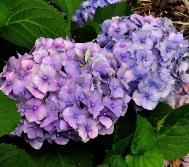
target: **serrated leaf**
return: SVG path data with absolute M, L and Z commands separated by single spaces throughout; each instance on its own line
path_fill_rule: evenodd
M 2 136 L 10 133 L 16 128 L 20 121 L 20 116 L 17 110 L 16 105 L 17 102 L 13 100 L 10 99 L 1 92 L 0 93 L 0 136 Z
M 45 2 L 40 0 L 1 0 L 1 1 L 9 12 L 9 16 L 6 22 L 7 23 L 0 27 L 0 36 L 5 39 L 15 44 L 23 47 L 30 48 L 34 45 L 35 40 L 40 37 L 53 37 L 51 38 L 60 37 L 64 37 L 68 34 L 68 30 L 67 25 L 62 14 L 52 7 Z
M 150 150 L 144 153 L 145 154 L 135 155 L 130 155 L 126 156 L 126 163 L 128 166 L 129 167 L 162 167 L 163 165 L 163 159 L 164 161 L 162 154 L 157 151 L 159 150 L 157 150 L 153 149 L 155 150 Z
M 157 140 L 157 147 L 164 156 L 165 159 L 173 160 L 177 158 L 179 158 L 185 155 L 189 152 L 189 109 L 189 105 L 185 105 L 185 106 L 179 108 L 175 110 L 175 111 L 168 115 L 168 117 L 166 118 L 162 128 L 161 128 L 159 136 Z
M 110 5 L 103 8 L 98 8 L 95 15 L 94 21 L 98 22 L 96 23 L 101 23 L 105 20 L 110 19 L 114 16 L 123 16 L 130 15 L 131 13 L 131 7 L 126 3 L 116 3 L 111 5 Z
M 153 130 L 150 123 L 144 118 L 138 115 L 137 118 L 136 129 L 135 134 L 133 140 L 131 144 L 131 150 L 132 154 L 126 156 L 126 162 L 129 167 L 162 167 L 163 163 L 163 156 L 159 151 L 159 150 L 155 148 L 155 143 L 156 135 Z
M 34 158 L 38 165 L 37 167 L 78 167 L 92 167 L 93 165 L 93 158 L 89 150 L 87 149 L 83 146 L 82 147 L 78 146 L 73 146 L 68 148 L 68 146 L 66 147 L 58 146 L 52 147 L 52 146 L 41 152 L 40 153 L 38 152 L 34 153 L 32 157 Z
M 147 151 L 152 149 L 154 145 L 155 141 L 155 135 L 151 126 L 149 122 L 144 118 L 138 115 L 137 118 L 137 125 L 135 133 L 133 140 L 131 144 L 131 152 L 134 154 L 138 154 L 143 153 Z
M 36 165 L 32 158 L 23 150 L 12 145 L 8 144 L 0 144 L 0 166 L 3 167 L 36 167 Z

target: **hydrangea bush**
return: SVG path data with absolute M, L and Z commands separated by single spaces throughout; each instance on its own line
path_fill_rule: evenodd
M 104 20 L 102 24 L 98 25 L 100 30 L 94 40 L 82 42 L 75 39 L 75 31 L 84 37 L 88 35 L 82 27 L 90 19 L 90 25 L 97 25 L 92 20 L 98 7 L 102 8 L 111 4 L 116 5 L 121 0 L 95 0 L 81 1 L 74 0 L 70 7 L 70 0 L 54 1 L 53 6 L 64 9 L 62 15 L 47 3 L 36 0 L 18 0 L 19 7 L 11 0 L 3 1 L 1 9 L 5 15 L 0 16 L 0 36 L 23 47 L 29 46 L 37 33 L 37 39 L 31 50 L 23 54 L 19 53 L 9 58 L 0 75 L 0 100 L 2 104 L 0 108 L 0 143 L 0 166 L 7 167 L 11 164 L 16 167 L 28 166 L 34 167 L 38 165 L 48 167 L 55 166 L 108 167 L 161 167 L 180 163 L 184 166 L 188 166 L 188 156 L 184 156 L 189 152 L 189 109 L 188 105 L 189 101 L 189 41 L 185 39 L 182 32 L 177 31 L 169 19 L 165 18 L 156 18 L 152 16 L 141 16 L 137 14 L 118 17 L 116 13 L 114 18 Z M 21 29 L 12 30 L 12 26 L 21 22 L 21 16 L 27 23 L 34 24 L 28 29 L 27 24 L 20 24 Z M 49 13 L 39 16 L 33 10 L 36 6 Z M 19 144 L 18 140 L 25 139 L 35 150 L 28 149 L 25 145 Z M 47 20 L 52 18 L 53 26 L 39 20 L 43 17 Z M 79 27 L 72 27 L 71 18 Z M 17 158 L 23 157 L 23 163 L 19 164 Z M 1 32 L 7 32 L 8 35 L 1 35 Z M 24 11 L 22 6 L 28 6 Z M 10 160 L 3 160 L 8 156 Z M 58 35 L 63 32 L 67 35 Z M 12 102 L 17 101 L 17 106 Z M 3 21 L 9 19 L 8 23 Z M 60 23 L 60 19 L 65 20 Z

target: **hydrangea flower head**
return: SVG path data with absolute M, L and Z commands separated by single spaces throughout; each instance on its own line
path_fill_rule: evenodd
M 127 101 L 122 97 L 129 96 L 117 78 L 116 73 L 116 69 L 111 62 L 117 61 L 112 54 L 105 49 L 101 49 L 99 45 L 91 42 L 82 44 L 60 38 L 56 39 L 41 38 L 36 41 L 34 49 L 30 54 L 19 55 L 18 58 L 13 57 L 9 59 L 6 66 L 0 76 L 1 80 L 0 90 L 12 98 L 17 99 L 22 102 L 18 106 L 22 118 L 21 123 L 13 133 L 18 136 L 24 135 L 26 139 L 34 148 L 39 149 L 45 140 L 51 143 L 54 142 L 61 145 L 67 144 L 70 139 L 86 142 L 96 137 L 100 134 L 104 135 L 112 133 L 114 125 L 120 116 L 124 115 L 124 109 L 129 101 Z
M 167 102 L 174 108 L 189 102 L 188 96 L 189 90 L 188 60 L 189 54 L 189 42 L 185 40 L 182 33 L 176 30 L 169 19 L 165 18 L 155 18 L 151 16 L 141 16 L 137 14 L 126 17 L 114 17 L 110 20 L 106 20 L 101 26 L 101 31 L 97 38 L 97 43 L 102 47 L 106 48 L 109 52 L 113 53 L 117 61 L 119 69 L 117 73 L 118 78 L 124 86 L 124 88 L 130 95 L 137 105 L 149 110 L 154 109 L 160 101 Z

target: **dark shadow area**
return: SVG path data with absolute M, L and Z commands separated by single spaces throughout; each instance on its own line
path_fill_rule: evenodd
M 21 54 L 23 54 L 28 51 L 30 50 L 23 48 L 22 48 L 11 43 L 1 38 L 0 39 L 0 71 L 2 71 L 3 66 L 4 68 L 5 62 L 10 58 L 8 57 L 15 56 L 17 55 L 17 52 Z

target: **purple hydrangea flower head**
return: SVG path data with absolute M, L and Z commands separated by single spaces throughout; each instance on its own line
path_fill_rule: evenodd
M 130 96 L 119 79 L 116 74 L 119 68 L 119 64 L 113 54 L 96 44 L 91 42 L 85 43 L 75 43 L 69 40 L 65 40 L 61 38 L 54 39 L 44 38 L 39 38 L 30 54 L 19 55 L 18 58 L 14 57 L 10 59 L 0 76 L 0 89 L 7 95 L 22 102 L 18 106 L 22 118 L 20 124 L 13 133 L 18 136 L 25 134 L 26 140 L 36 149 L 41 148 L 45 139 L 49 142 L 64 145 L 68 143 L 70 139 L 77 141 L 81 140 L 85 142 L 96 137 L 100 134 L 112 134 L 114 126 L 119 117 L 124 115 L 129 101 Z

